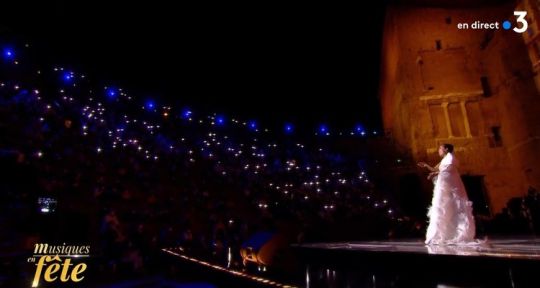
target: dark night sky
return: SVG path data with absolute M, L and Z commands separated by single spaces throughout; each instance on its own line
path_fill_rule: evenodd
M 62 64 L 72 64 L 75 71 L 87 72 L 96 79 L 109 80 L 141 97 L 150 97 L 183 104 L 209 112 L 223 112 L 248 118 L 255 117 L 270 125 L 292 120 L 300 124 L 311 124 L 323 121 L 332 125 L 352 125 L 360 121 L 369 126 L 379 126 L 379 107 L 377 97 L 382 23 L 384 15 L 384 6 L 360 10 L 357 6 L 298 4 L 259 3 L 247 5 L 174 4 L 170 1 L 132 1 L 112 4 L 107 1 L 55 1 L 44 3 L 31 3 L 27 0 L 1 4 L 0 25 L 38 47 L 50 59 Z

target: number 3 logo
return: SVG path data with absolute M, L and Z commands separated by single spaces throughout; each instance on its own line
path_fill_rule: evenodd
M 527 12 L 525 11 L 514 11 L 514 15 L 517 16 L 516 22 L 521 23 L 521 27 L 514 27 L 513 31 L 514 31 L 517 33 L 521 33 L 525 32 L 528 28 L 528 23 L 526 19 L 525 18 L 527 14 Z

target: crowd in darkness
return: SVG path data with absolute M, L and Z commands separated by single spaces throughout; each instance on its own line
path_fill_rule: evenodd
M 241 265 L 239 250 L 242 244 L 257 232 L 265 231 L 282 235 L 290 243 L 317 241 L 386 238 L 407 225 L 391 202 L 370 180 L 361 159 L 351 159 L 330 150 L 325 130 L 317 136 L 295 135 L 291 126 L 282 131 L 270 131 L 253 121 L 244 121 L 225 115 L 203 115 L 196 111 L 160 104 L 155 100 L 136 98 L 120 88 L 94 85 L 85 75 L 60 67 L 41 66 L 23 56 L 28 49 L 4 51 L 0 73 L 0 142 L 2 166 L 7 168 L 2 182 L 1 235 L 10 235 L 1 241 L 6 251 L 28 251 L 37 241 L 90 243 L 104 271 L 145 271 L 164 247 L 183 247 L 189 254 L 219 262 L 230 260 L 229 265 Z M 40 198 L 52 198 L 56 203 L 44 211 Z
M 540 234 L 540 192 L 531 186 L 523 197 L 515 197 L 510 199 L 507 203 L 506 207 L 492 219 L 488 219 L 485 224 L 487 232 L 511 235 L 521 235 Z

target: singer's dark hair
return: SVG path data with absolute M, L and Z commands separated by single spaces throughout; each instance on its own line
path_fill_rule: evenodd
M 444 143 L 446 144 L 442 144 L 442 145 L 448 152 L 449 153 L 453 153 L 454 149 L 454 146 L 452 144 Z

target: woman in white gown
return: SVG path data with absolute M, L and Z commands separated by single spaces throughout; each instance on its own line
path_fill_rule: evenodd
M 472 203 L 468 198 L 466 191 L 458 171 L 458 161 L 453 154 L 454 147 L 450 144 L 444 144 L 439 147 L 438 152 L 442 159 L 434 168 L 423 162 L 417 163 L 421 167 L 426 168 L 431 171 L 428 179 L 432 179 L 434 183 L 434 192 L 431 206 L 428 213 L 429 219 L 429 225 L 426 234 L 425 244 L 432 245 L 454 245 L 474 243 L 475 231 L 475 224 L 472 212 Z

